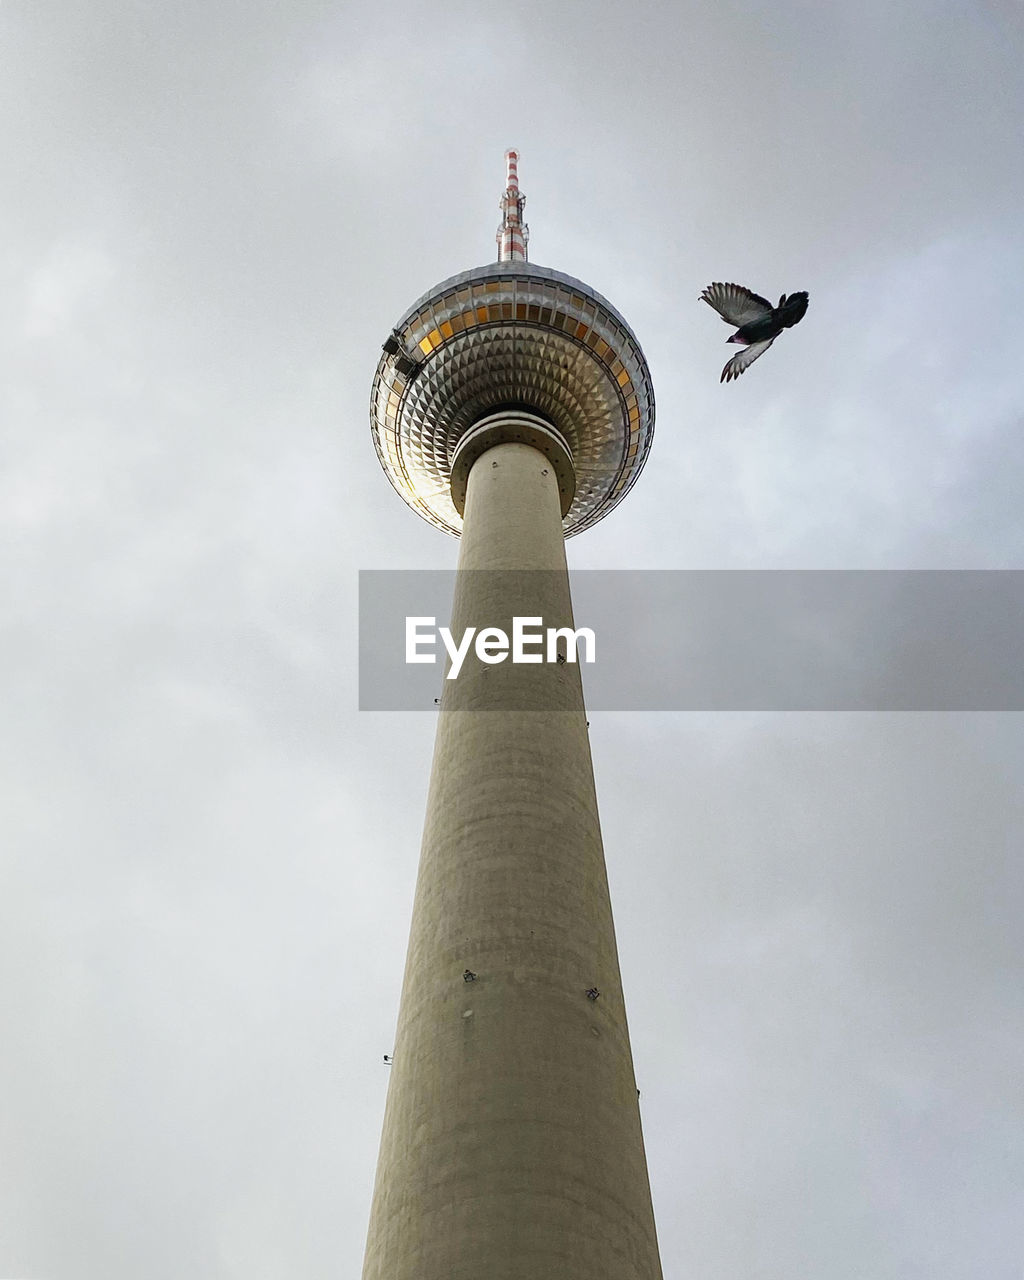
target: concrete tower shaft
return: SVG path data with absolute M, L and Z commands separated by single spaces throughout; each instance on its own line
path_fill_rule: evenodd
M 659 1280 L 661 1274 L 604 861 L 579 667 L 576 663 L 488 666 L 473 658 L 443 693 L 410 941 L 363 1280 Z M 495 625 L 510 629 L 513 615 L 542 616 L 551 627 L 573 624 L 557 480 L 550 458 L 532 446 L 511 440 L 482 452 L 470 469 L 452 627 Z

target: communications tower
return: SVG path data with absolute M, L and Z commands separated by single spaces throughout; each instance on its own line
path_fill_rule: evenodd
M 611 912 L 579 665 L 573 661 L 488 664 L 470 653 L 456 680 L 444 680 L 414 909 L 363 1274 L 364 1280 L 662 1280 Z M 511 634 L 513 617 L 542 617 L 546 627 L 573 625 L 563 539 L 599 521 L 626 495 L 644 464 L 654 432 L 654 395 L 646 360 L 629 326 L 611 304 L 577 278 L 529 263 L 516 151 L 508 151 L 497 261 L 462 273 L 429 290 L 400 320 L 383 346 L 371 393 L 371 431 L 382 467 L 402 498 L 430 524 L 461 538 L 451 630 L 494 625 Z

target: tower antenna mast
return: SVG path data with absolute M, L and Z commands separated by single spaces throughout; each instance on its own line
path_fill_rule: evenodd
M 527 247 L 530 230 L 523 220 L 523 215 L 526 199 L 519 189 L 517 172 L 518 152 L 512 148 L 505 152 L 506 168 L 506 187 L 499 205 L 502 212 L 502 220 L 497 232 L 498 261 L 527 261 Z

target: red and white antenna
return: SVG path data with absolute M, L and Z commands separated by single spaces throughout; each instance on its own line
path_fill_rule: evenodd
M 529 230 L 523 219 L 525 197 L 519 191 L 517 171 L 518 152 L 511 149 L 505 152 L 506 166 L 506 187 L 499 205 L 502 212 L 502 220 L 497 233 L 498 261 L 526 261 Z

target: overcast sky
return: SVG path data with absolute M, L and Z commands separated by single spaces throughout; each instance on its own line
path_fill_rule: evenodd
M 382 341 L 406 307 L 441 278 L 493 259 L 505 147 L 519 147 L 533 260 L 583 278 L 622 310 L 649 356 L 659 406 L 648 468 L 624 504 L 568 547 L 574 568 L 1024 568 L 1024 380 L 1019 317 L 1024 281 L 1024 7 L 1019 0 L 608 4 L 604 0 L 458 4 L 97 0 L 85 5 L 5 0 L 0 9 L 0 394 L 3 662 L 0 949 L 0 1276 L 45 1280 L 356 1280 L 360 1271 L 411 907 L 434 715 L 356 711 L 357 570 L 452 567 L 458 547 L 403 506 L 376 463 L 368 427 L 368 392 Z M 1020 715 L 595 713 L 591 732 L 665 1276 L 697 1280 L 1020 1280 L 1024 1267 L 1024 977 L 1021 960 L 1024 728 Z M 768 295 L 808 289 L 809 315 L 734 385 L 719 386 L 728 330 L 696 296 L 711 280 L 736 280 Z

